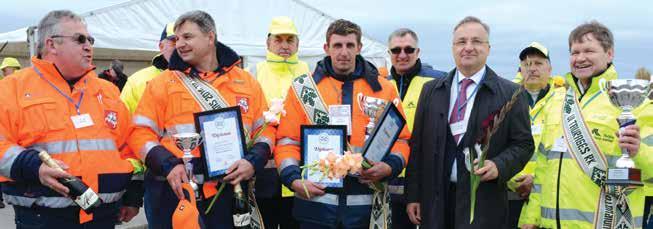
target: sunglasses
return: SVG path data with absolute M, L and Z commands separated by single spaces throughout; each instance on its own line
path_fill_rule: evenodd
M 404 47 L 397 47 L 390 49 L 390 51 L 391 53 L 397 55 L 395 54 L 400 54 L 402 50 L 407 54 L 413 54 L 416 50 L 416 48 L 408 46 Z
M 87 36 L 82 34 L 75 34 L 71 36 L 59 35 L 54 35 L 50 37 L 53 38 L 61 38 L 68 37 L 74 39 L 72 40 L 76 42 L 79 44 L 83 44 L 87 42 L 85 41 L 88 41 L 90 45 L 94 45 L 95 38 L 91 36 Z

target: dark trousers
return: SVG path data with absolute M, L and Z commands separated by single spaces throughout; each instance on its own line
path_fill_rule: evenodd
M 653 217 L 651 216 L 653 213 L 653 196 L 646 196 L 645 199 L 644 210 L 643 217 L 644 215 L 643 224 L 643 228 L 646 229 L 653 229 Z
M 257 204 L 261 213 L 266 228 L 270 228 L 275 229 L 279 228 L 282 229 L 298 229 L 299 225 L 297 221 L 293 218 L 292 214 L 292 210 L 293 202 L 294 197 L 288 197 L 284 198 L 278 197 L 272 198 L 257 198 Z
M 449 186 L 448 198 L 446 198 L 445 203 L 445 209 L 456 209 L 456 203 L 455 199 L 456 191 L 456 183 L 451 182 L 450 181 Z M 455 216 L 456 218 L 455 210 L 446 210 L 445 213 L 445 228 L 455 228 Z
M 416 227 L 410 220 L 407 214 L 406 209 L 406 203 L 398 198 L 393 198 L 391 203 L 392 213 L 392 228 L 395 229 L 415 229 Z
M 522 208 L 525 202 L 525 200 L 511 200 L 509 201 L 508 222 L 508 228 L 519 228 L 518 224 Z
M 340 224 L 335 227 L 331 227 L 322 225 L 304 222 L 300 222 L 300 229 L 368 229 L 368 227 L 367 226 L 363 227 L 349 227 L 348 225 L 344 225 Z
M 83 224 L 79 224 L 79 218 L 67 217 L 63 217 L 57 214 L 53 214 L 55 210 L 43 210 L 35 208 L 31 208 L 18 206 L 14 206 L 16 229 L 46 229 L 55 228 L 78 229 L 102 229 L 115 228 L 115 223 L 118 211 L 116 207 L 114 213 L 104 217 L 99 217 L 94 214 L 93 220 Z M 74 215 L 71 210 L 71 214 L 65 214 L 68 215 Z M 110 217 L 110 215 L 114 215 L 116 217 Z
M 145 180 L 144 207 L 145 213 L 148 223 L 148 228 L 153 229 L 163 229 L 172 228 L 172 215 L 179 202 L 179 200 L 170 187 L 167 181 L 159 181 L 151 177 L 146 176 Z M 232 207 L 233 195 L 233 190 L 232 186 L 228 185 L 216 200 L 211 210 L 208 215 L 204 213 L 210 203 L 211 198 L 201 200 L 197 202 L 197 208 L 203 224 L 209 229 L 228 229 L 233 228 Z M 242 188 L 246 191 L 246 186 Z

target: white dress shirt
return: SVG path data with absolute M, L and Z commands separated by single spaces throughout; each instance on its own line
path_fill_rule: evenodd
M 449 120 L 458 96 L 460 88 L 462 85 L 462 79 L 468 78 L 474 81 L 467 88 L 466 92 L 467 96 L 467 102 L 463 119 L 465 131 L 460 135 L 457 145 L 462 140 L 466 131 L 468 121 L 473 107 L 476 94 L 475 90 L 483 78 L 486 71 L 486 67 L 485 66 L 479 71 L 470 77 L 465 77 L 458 69 L 452 83 L 451 90 L 449 107 L 448 114 L 448 120 Z M 451 182 L 457 182 L 457 164 L 456 159 L 454 159 L 450 179 Z M 451 124 L 450 123 L 450 128 L 453 128 Z M 451 153 L 458 153 L 456 152 L 448 152 Z M 454 81 L 457 84 L 453 84 Z

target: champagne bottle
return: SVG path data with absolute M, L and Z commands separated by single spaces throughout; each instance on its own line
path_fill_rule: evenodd
M 232 211 L 234 224 L 234 228 L 250 228 L 251 218 L 250 209 L 240 184 L 234 185 L 234 195 L 232 207 Z
M 100 205 L 102 204 L 102 200 L 99 198 L 98 194 L 81 181 L 78 177 L 67 177 L 65 178 L 57 178 L 58 181 L 69 189 L 69 195 L 74 202 L 82 209 L 87 212 L 91 212 Z M 39 156 L 42 162 L 51 168 L 62 171 L 64 171 L 50 156 L 46 151 L 40 151 Z

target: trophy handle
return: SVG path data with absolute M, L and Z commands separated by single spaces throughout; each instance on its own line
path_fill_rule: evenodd
M 605 78 L 601 78 L 599 81 L 599 88 L 602 93 L 607 94 L 606 92 L 607 88 L 606 89 L 607 80 Z
M 397 107 L 399 106 L 400 100 L 399 98 L 394 98 L 396 99 L 393 99 L 392 103 Z
M 359 92 L 357 95 L 358 105 L 359 109 L 364 112 L 364 107 L 363 107 L 365 96 L 364 97 L 363 93 Z

